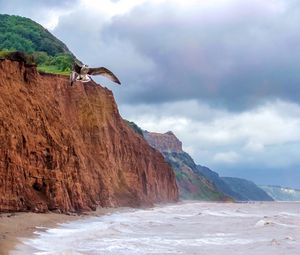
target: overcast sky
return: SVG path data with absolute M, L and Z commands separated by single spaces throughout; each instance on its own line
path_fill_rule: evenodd
M 278 184 L 300 188 L 300 16 L 300 2 L 296 0 L 169 0 L 119 0 L 37 1 L 16 0 L 4 1 L 0 0 L 0 9 L 2 13 L 16 14 L 28 17 L 42 24 L 63 41 L 78 58 L 91 66 L 105 66 L 112 70 L 122 81 L 122 86 L 118 87 L 104 78 L 97 80 L 114 91 L 122 116 L 135 122 L 145 130 L 162 132 L 173 131 L 183 143 L 185 150 L 190 153 L 197 163 L 208 166 L 224 176 L 245 177 L 259 184 Z

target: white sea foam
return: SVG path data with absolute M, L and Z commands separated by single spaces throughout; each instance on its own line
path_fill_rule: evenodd
M 166 206 L 160 206 L 145 210 L 134 210 L 98 217 L 93 217 L 69 223 L 63 224 L 56 228 L 46 230 L 38 229 L 36 238 L 24 240 L 24 245 L 12 253 L 12 255 L 26 255 L 30 254 L 43 255 L 70 255 L 94 255 L 105 254 L 109 255 L 184 254 L 209 254 L 213 255 L 234 254 L 255 254 L 259 255 L 280 254 L 299 255 L 300 245 L 296 240 L 296 236 L 300 236 L 298 212 L 300 204 L 284 204 L 280 203 L 256 204 L 237 204 L 203 203 L 189 202 Z M 285 253 L 286 249 L 290 252 Z
M 292 217 L 290 216 L 295 217 L 300 217 L 300 207 L 299 209 L 299 213 L 295 213 L 285 212 L 281 212 L 280 211 L 279 216 Z
M 247 218 L 258 217 L 262 217 L 262 215 L 261 214 L 257 214 L 243 213 L 236 211 L 214 211 L 206 210 L 201 213 L 208 215 L 222 217 L 243 217 Z

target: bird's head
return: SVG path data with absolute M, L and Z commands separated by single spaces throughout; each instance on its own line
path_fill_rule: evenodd
M 86 74 L 88 71 L 88 65 L 86 65 L 84 64 L 81 68 L 81 72 L 82 74 Z

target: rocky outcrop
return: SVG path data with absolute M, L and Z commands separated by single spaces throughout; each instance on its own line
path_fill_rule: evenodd
M 182 142 L 176 137 L 172 131 L 169 131 L 163 134 L 159 133 L 151 132 L 144 131 L 144 136 L 145 138 L 151 146 L 162 152 L 174 152 L 179 153 L 183 152 L 182 149 Z
M 211 182 L 197 170 L 197 166 L 189 154 L 188 154 L 182 150 L 182 144 L 176 136 L 170 131 L 164 134 L 154 133 L 145 131 L 144 136 L 145 138 L 151 146 L 159 150 L 164 156 L 166 160 L 172 167 L 174 171 L 176 176 L 176 180 L 178 184 L 180 197 L 183 199 L 204 200 L 211 201 L 223 201 L 230 200 L 232 199 L 217 190 L 213 183 Z
M 156 202 L 166 202 L 177 201 L 178 193 L 174 173 L 158 151 L 150 147 L 142 137 L 132 131 L 120 116 L 111 91 L 92 82 L 83 84 L 78 82 L 71 88 L 67 77 L 55 75 L 38 74 L 35 67 L 25 67 L 24 63 L 2 60 L 0 66 L 0 211 L 31 211 L 42 212 L 50 210 L 58 210 L 63 212 L 72 211 L 92 210 L 99 206 L 105 207 L 116 206 L 135 206 L 150 205 Z

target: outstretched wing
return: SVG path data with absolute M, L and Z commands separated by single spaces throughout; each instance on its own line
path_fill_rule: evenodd
M 80 74 L 82 66 L 76 61 L 73 63 L 73 71 L 79 74 Z
M 103 67 L 99 67 L 101 68 L 89 68 L 88 74 L 91 75 L 102 75 L 106 77 L 116 83 L 121 84 L 121 83 L 117 77 L 109 70 Z

